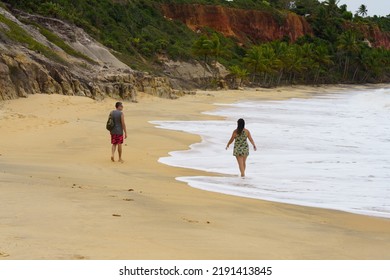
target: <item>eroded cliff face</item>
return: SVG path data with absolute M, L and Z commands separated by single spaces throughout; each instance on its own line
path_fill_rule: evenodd
M 169 19 L 179 20 L 186 24 L 192 31 L 197 31 L 205 27 L 209 27 L 227 36 L 231 36 L 236 38 L 243 43 L 250 41 L 256 43 L 267 42 L 282 39 L 288 36 L 292 42 L 298 39 L 298 38 L 307 34 L 313 35 L 312 28 L 305 18 L 290 12 L 283 18 L 279 18 L 268 12 L 253 10 L 245 10 L 219 6 L 192 4 L 162 4 L 161 9 L 164 16 Z M 377 26 L 357 25 L 347 25 L 346 29 L 357 29 L 364 34 L 365 38 L 370 41 L 372 47 L 382 47 L 390 49 L 390 33 L 381 31 Z
M 92 38 L 81 29 L 60 20 L 22 13 L 18 14 L 18 17 L 39 23 L 62 39 L 70 46 L 90 59 L 89 61 L 69 55 L 60 48 L 50 42 L 33 26 L 23 24 L 14 15 L 0 7 L 0 14 L 17 24 L 32 38 L 37 42 L 45 46 L 61 58 L 62 62 L 55 61 L 38 52 L 31 50 L 24 44 L 11 40 L 7 34 L 12 29 L 4 23 L 0 23 L 0 100 L 7 100 L 22 97 L 26 97 L 31 94 L 58 94 L 84 96 L 96 99 L 101 99 L 107 96 L 136 101 L 137 91 L 165 98 L 175 98 L 188 92 L 173 89 L 170 80 L 165 77 L 158 77 L 133 70 L 121 62 L 106 48 Z
M 106 97 L 120 98 L 128 100 L 136 101 L 137 92 L 144 92 L 155 96 L 172 99 L 187 93 L 181 90 L 174 90 L 172 87 L 168 78 L 151 76 L 142 72 L 137 72 L 126 69 L 119 71 L 112 71 L 108 70 L 94 75 L 76 73 L 75 68 L 66 67 L 30 53 L 29 55 L 25 53 L 3 51 L 0 55 L 0 100 L 6 100 L 15 99 L 21 97 L 27 97 L 31 94 L 58 94 L 76 96 L 83 96 L 95 99 L 100 100 Z M 85 69 L 85 73 L 92 70 Z
M 378 26 L 371 26 L 360 24 L 362 25 L 359 25 L 347 26 L 347 28 L 357 29 L 358 30 L 364 35 L 365 39 L 369 41 L 372 47 L 378 48 L 381 47 L 388 49 L 390 49 L 390 32 L 382 32 Z
M 170 19 L 179 20 L 186 24 L 191 29 L 196 31 L 204 27 L 209 27 L 227 36 L 237 37 L 243 44 L 249 40 L 256 43 L 265 42 L 281 39 L 287 36 L 292 41 L 298 40 L 298 38 L 307 34 L 312 34 L 312 30 L 305 18 L 289 12 L 285 18 L 279 18 L 268 12 L 255 10 L 245 10 L 219 6 L 192 4 L 165 4 L 161 6 L 162 12 L 166 18 Z

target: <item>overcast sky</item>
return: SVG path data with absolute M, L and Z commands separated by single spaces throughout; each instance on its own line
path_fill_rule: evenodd
M 370 16 L 376 15 L 381 16 L 386 16 L 390 14 L 390 0 L 340 0 L 339 5 L 339 6 L 343 4 L 347 4 L 348 8 L 348 10 L 353 12 L 354 13 L 359 9 L 357 8 L 363 4 L 367 6 L 368 14 Z

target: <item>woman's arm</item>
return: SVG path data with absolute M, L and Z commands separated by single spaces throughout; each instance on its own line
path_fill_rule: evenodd
M 250 130 L 246 130 L 248 135 L 248 138 L 251 143 L 252 144 L 255 151 L 257 150 L 256 144 L 255 144 L 253 139 L 249 131 Z
M 226 147 L 226 151 L 228 149 L 230 145 L 234 140 L 237 134 L 236 130 L 234 130 L 232 135 Z

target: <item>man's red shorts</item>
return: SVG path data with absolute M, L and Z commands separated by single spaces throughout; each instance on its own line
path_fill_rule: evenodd
M 123 139 L 124 139 L 123 135 L 113 134 L 111 134 L 111 143 L 115 145 L 122 144 L 123 144 Z

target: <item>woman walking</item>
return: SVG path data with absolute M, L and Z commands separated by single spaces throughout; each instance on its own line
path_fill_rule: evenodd
M 248 138 L 256 152 L 257 148 L 251 135 L 249 130 L 245 129 L 245 123 L 244 119 L 239 119 L 237 122 L 237 129 L 234 130 L 231 138 L 226 147 L 226 151 L 234 140 L 234 149 L 233 154 L 236 158 L 238 163 L 242 178 L 245 178 L 246 160 L 249 154 L 249 149 L 247 141 Z

